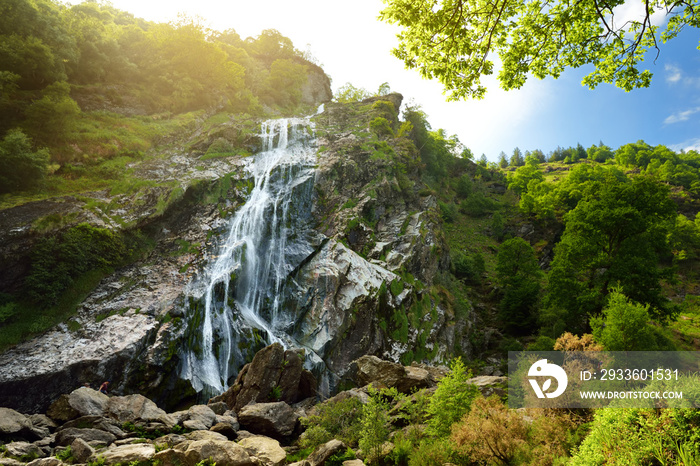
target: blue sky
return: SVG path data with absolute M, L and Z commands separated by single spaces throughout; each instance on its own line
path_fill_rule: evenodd
M 698 29 L 687 29 L 680 37 L 661 47 L 661 56 L 648 66 L 654 74 L 651 87 L 627 93 L 610 85 L 601 85 L 593 91 L 580 85 L 585 70 L 568 70 L 557 80 L 531 78 L 521 90 L 506 92 L 498 89 L 494 78 L 485 79 L 489 90 L 483 101 L 446 102 L 439 83 L 421 79 L 418 72 L 404 69 L 404 64 L 390 54 L 396 43 L 396 27 L 376 20 L 383 6 L 382 0 L 355 0 L 351 2 L 336 0 L 197 0 L 111 0 L 114 6 L 149 20 L 166 22 L 176 20 L 178 13 L 201 17 L 208 26 L 220 30 L 234 28 L 242 37 L 257 36 L 263 29 L 274 28 L 292 39 L 297 48 L 311 51 L 331 77 L 335 90 L 346 82 L 374 91 L 385 81 L 408 100 L 423 106 L 434 129 L 443 128 L 455 135 L 478 156 L 483 153 L 494 162 L 502 150 L 509 155 L 516 146 L 523 150 L 541 149 L 546 153 L 560 146 L 566 147 L 580 143 L 587 147 L 602 141 L 613 148 L 642 139 L 653 145 L 664 144 L 676 150 L 694 147 L 700 149 L 700 52 L 697 48 L 700 35 Z

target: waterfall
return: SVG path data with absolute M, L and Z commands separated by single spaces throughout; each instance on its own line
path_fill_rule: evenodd
M 191 381 L 194 389 L 207 395 L 222 393 L 227 388 L 229 379 L 257 348 L 273 342 L 280 342 L 286 347 L 294 344 L 284 330 L 292 327 L 294 317 L 286 314 L 279 304 L 286 277 L 313 250 L 302 231 L 309 230 L 315 159 L 310 123 L 304 119 L 281 119 L 264 122 L 261 128 L 262 151 L 246 166 L 254 184 L 247 200 L 231 219 L 228 232 L 202 274 L 192 283 L 187 292 L 188 335 L 186 348 L 182 350 L 180 376 Z

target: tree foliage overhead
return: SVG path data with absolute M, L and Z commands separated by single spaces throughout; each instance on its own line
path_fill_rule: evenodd
M 503 64 L 498 76 L 501 87 L 507 90 L 520 88 L 525 82 L 529 73 L 541 79 L 547 76 L 557 77 L 567 68 L 591 64 L 596 67 L 582 82 L 592 89 L 602 82 L 615 84 L 625 90 L 649 86 L 653 74 L 641 66 L 648 49 L 659 49 L 659 44 L 675 37 L 685 26 L 700 27 L 699 0 L 644 0 L 642 18 L 625 21 L 614 8 L 624 4 L 625 0 L 585 0 L 576 2 L 531 0 L 385 0 L 388 6 L 381 12 L 380 19 L 402 26 L 403 30 L 398 36 L 400 43 L 393 53 L 409 67 L 417 69 L 425 78 L 436 78 L 444 85 L 451 101 L 471 97 L 482 98 L 486 90 L 481 81 L 482 76 L 494 74 L 493 54 L 497 54 Z M 651 20 L 656 11 L 671 16 L 662 34 Z

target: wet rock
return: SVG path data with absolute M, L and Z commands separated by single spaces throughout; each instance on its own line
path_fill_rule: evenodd
M 244 406 L 252 402 L 260 403 L 274 401 L 297 402 L 307 397 L 315 395 L 316 387 L 315 376 L 303 368 L 303 359 L 297 351 L 285 350 L 278 342 L 258 351 L 250 364 L 246 365 L 239 373 L 235 382 L 221 397 L 229 406 L 237 412 Z
M 280 445 L 278 441 L 264 436 L 254 436 L 240 440 L 239 445 L 245 449 L 249 455 L 256 457 L 261 460 L 265 465 L 280 466 L 286 462 L 286 452 Z
M 239 422 L 241 427 L 254 433 L 272 437 L 278 439 L 282 439 L 292 435 L 297 425 L 298 417 L 292 408 L 284 402 L 278 402 L 274 403 L 260 403 L 248 405 L 242 408 L 239 413 Z
M 237 380 L 234 386 L 240 386 L 240 389 L 235 397 L 235 401 L 232 404 L 228 398 L 227 401 L 228 405 L 237 412 L 244 406 L 252 401 L 257 402 L 263 402 L 270 401 L 270 396 L 273 388 L 277 386 L 282 370 L 282 365 L 285 355 L 285 351 L 281 344 L 275 343 L 257 352 L 241 380 Z

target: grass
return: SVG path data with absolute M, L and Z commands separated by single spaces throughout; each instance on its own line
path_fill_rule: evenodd
M 104 112 L 90 112 L 82 115 L 76 125 L 75 131 L 69 136 L 64 144 L 50 148 L 52 163 L 61 165 L 52 165 L 56 170 L 49 174 L 40 188 L 30 191 L 0 195 L 0 210 L 57 196 L 74 195 L 108 188 L 114 194 L 132 192 L 158 183 L 137 178 L 129 165 L 146 159 L 149 150 L 157 145 L 162 147 L 165 139 L 179 135 L 193 128 L 195 123 L 201 112 L 184 114 L 168 119 L 157 120 L 146 116 L 130 117 Z
M 686 295 L 685 299 L 682 306 L 683 308 L 677 320 L 669 325 L 670 336 L 681 348 L 693 351 L 700 351 L 700 296 L 694 295 Z

